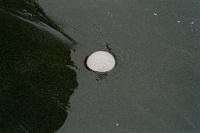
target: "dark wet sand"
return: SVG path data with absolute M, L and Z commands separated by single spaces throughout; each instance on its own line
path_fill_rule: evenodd
M 29 5 L 23 6 L 27 11 L 20 10 L 21 14 L 15 12 L 13 17 L 13 11 L 19 10 L 16 3 L 12 6 L 0 11 L 2 19 L 0 32 L 4 35 L 1 43 L 3 47 L 0 52 L 0 59 L 1 63 L 0 72 L 1 87 L 0 92 L 0 131 L 5 132 L 26 132 L 87 133 L 178 133 L 196 133 L 200 132 L 200 41 L 200 1 L 174 0 L 176 1 L 167 0 L 163 2 L 156 0 L 152 2 L 143 0 L 139 1 L 96 0 L 82 1 L 75 0 L 71 1 L 59 0 L 55 1 L 51 0 L 38 0 L 39 11 L 33 9 L 38 8 Z M 84 61 L 87 56 L 97 50 L 103 50 L 108 51 L 115 55 L 117 62 L 116 67 L 111 71 L 107 73 L 98 73 L 90 71 L 84 66 Z

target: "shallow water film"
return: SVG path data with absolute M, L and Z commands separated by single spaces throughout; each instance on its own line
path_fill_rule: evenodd
M 70 1 L 66 0 L 0 0 L 0 133 L 97 133 L 192 133 L 200 133 L 200 7 L 200 1 L 196 0 L 192 1 L 186 0 L 168 0 L 162 1 L 154 0 L 150 2 L 146 0 L 89 0 L 85 1 L 75 0 Z M 102 73 L 89 70 L 85 63 L 89 55 L 96 51 L 106 51 L 112 54 L 116 60 L 115 67 L 110 71 Z

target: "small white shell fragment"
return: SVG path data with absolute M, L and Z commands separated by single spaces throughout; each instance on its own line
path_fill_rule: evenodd
M 194 22 L 190 22 L 191 25 L 195 23 Z
M 116 123 L 117 128 L 119 125 L 119 123 Z
M 88 57 L 86 64 L 88 67 L 90 69 L 94 71 L 101 72 L 105 72 L 109 71 L 113 69 L 115 65 L 115 60 L 113 56 L 109 53 L 104 51 L 99 51 L 95 52 Z

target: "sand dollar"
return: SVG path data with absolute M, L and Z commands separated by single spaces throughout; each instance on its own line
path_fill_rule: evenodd
M 113 56 L 113 55 L 110 54 L 110 53 L 103 51 L 99 51 L 95 52 L 88 57 L 86 64 L 88 67 L 90 69 L 94 71 L 101 72 L 105 72 L 109 71 L 113 69 L 115 65 L 115 60 Z

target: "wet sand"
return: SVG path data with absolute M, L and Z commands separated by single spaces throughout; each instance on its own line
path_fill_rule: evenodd
M 6 35 L 3 40 L 3 49 L 0 54 L 2 64 L 0 69 L 1 75 L 2 88 L 0 94 L 0 105 L 4 108 L 0 110 L 0 126 L 0 131 L 36 132 L 77 133 L 133 133 L 137 132 L 146 133 L 174 133 L 181 132 L 198 133 L 200 130 L 200 71 L 200 8 L 199 10 L 200 2 L 196 1 L 179 0 L 173 1 L 168 0 L 164 2 L 156 1 L 150 3 L 144 0 L 140 1 L 123 1 L 111 0 L 107 1 L 93 0 L 86 1 L 44 0 L 38 0 L 38 5 L 43 11 L 33 10 L 28 10 L 34 8 L 24 8 L 28 11 L 18 11 L 25 13 L 11 15 L 10 10 L 5 12 L 1 10 L 1 14 L 4 18 L 2 23 L 1 29 Z M 108 51 L 115 56 L 117 65 L 112 71 L 105 73 L 92 72 L 87 69 L 84 64 L 85 58 L 92 53 L 101 50 Z M 11 9 L 16 10 L 19 8 Z

